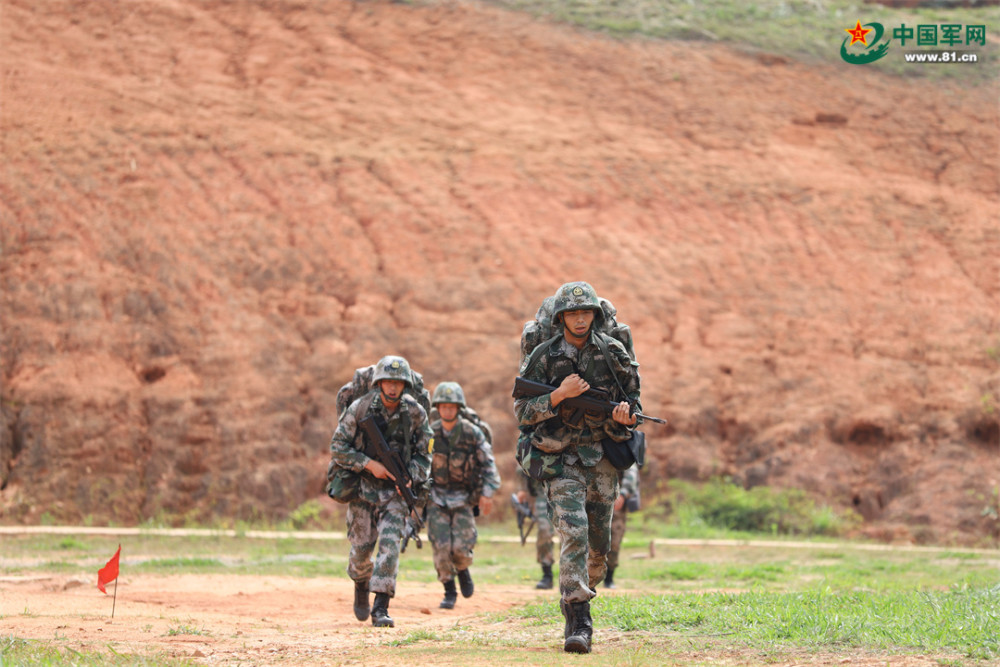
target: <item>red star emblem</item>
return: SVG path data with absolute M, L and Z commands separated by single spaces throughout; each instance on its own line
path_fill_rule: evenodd
M 858 19 L 855 28 L 851 29 L 845 29 L 851 36 L 851 40 L 850 45 L 854 45 L 855 43 L 860 42 L 867 47 L 866 34 L 873 31 L 870 29 L 863 28 Z

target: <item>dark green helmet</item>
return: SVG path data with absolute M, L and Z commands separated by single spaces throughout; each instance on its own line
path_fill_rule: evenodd
M 593 287 L 588 282 L 578 281 L 564 284 L 557 291 L 554 298 L 552 317 L 553 321 L 559 321 L 562 313 L 568 311 L 590 309 L 595 311 L 595 322 L 599 324 L 603 319 L 603 310 L 599 299 Z
M 372 383 L 376 385 L 382 380 L 400 380 L 405 382 L 407 387 L 412 389 L 413 385 L 411 370 L 409 365 L 406 359 L 400 356 L 389 355 L 380 359 L 376 366 L 372 379 Z
M 450 403 L 457 404 L 462 407 L 466 407 L 464 393 L 460 385 L 456 382 L 441 382 L 435 389 L 432 399 L 432 405 L 436 406 L 441 403 Z

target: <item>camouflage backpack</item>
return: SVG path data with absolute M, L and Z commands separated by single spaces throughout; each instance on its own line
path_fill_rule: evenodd
M 537 347 L 562 333 L 562 327 L 558 322 L 554 322 L 552 317 L 556 296 L 550 296 L 545 298 L 536 313 L 535 318 L 524 323 L 521 336 L 520 353 L 520 363 L 523 368 L 526 360 Z M 599 332 L 613 337 L 621 342 L 630 356 L 634 361 L 635 357 L 633 341 L 630 327 L 616 320 L 617 310 L 609 300 L 602 297 L 598 299 L 604 316 L 595 320 L 595 329 Z
M 351 380 L 343 385 L 338 392 L 336 400 L 338 419 L 342 418 L 347 408 L 353 401 L 369 392 L 374 386 L 372 379 L 375 372 L 376 364 L 356 369 Z M 422 375 L 410 368 L 411 382 L 404 391 L 414 397 L 430 416 L 431 410 L 429 392 L 425 389 Z

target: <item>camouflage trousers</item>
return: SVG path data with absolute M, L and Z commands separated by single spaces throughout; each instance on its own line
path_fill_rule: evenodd
M 376 505 L 362 500 L 356 500 L 349 503 L 347 513 L 347 533 L 351 545 L 347 571 L 353 581 L 369 581 L 369 589 L 376 593 L 385 593 L 394 598 L 401 542 L 408 509 L 403 499 L 397 493 L 388 503 Z M 372 556 L 375 550 L 378 541 L 378 552 L 373 561 Z
M 588 601 L 596 596 L 595 586 L 604 579 L 607 567 L 606 559 L 610 548 L 613 505 L 619 493 L 618 471 L 603 457 L 594 467 L 586 467 L 578 462 L 564 465 L 563 475 L 547 481 L 548 500 L 555 529 L 560 538 L 559 582 L 563 600 L 568 603 Z
M 427 507 L 427 534 L 433 548 L 433 561 L 440 582 L 453 580 L 457 571 L 468 569 L 473 561 L 473 551 L 478 535 L 472 508 L 465 506 L 450 509 L 430 502 Z
M 628 510 L 623 506 L 620 510 L 614 511 L 611 526 L 611 545 L 607 560 L 607 564 L 608 568 L 615 568 L 618 566 L 620 549 L 626 529 L 627 518 Z
M 554 563 L 553 550 L 553 528 L 549 512 L 549 507 L 545 495 L 540 495 L 535 498 L 534 514 L 536 525 L 536 558 L 539 565 L 550 566 Z

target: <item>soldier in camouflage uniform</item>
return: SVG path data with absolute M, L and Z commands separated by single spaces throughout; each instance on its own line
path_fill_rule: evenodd
M 473 550 L 478 538 L 474 516 L 478 511 L 487 516 L 492 510 L 494 495 L 501 483 L 490 444 L 480 428 L 459 414 L 460 409 L 466 407 L 464 392 L 457 382 L 442 382 L 436 387 L 431 402 L 440 417 L 431 424 L 434 440 L 431 467 L 432 481 L 427 509 L 428 535 L 433 547 L 434 564 L 445 591 L 440 608 L 453 609 L 457 599 L 455 580 L 456 574 L 463 597 L 469 598 L 475 591 L 469 568 L 473 561 Z
M 557 293 L 552 318 L 562 324 L 562 333 L 538 346 L 524 363 L 520 373 L 523 378 L 557 387 L 550 394 L 515 399 L 515 413 L 522 428 L 522 438 L 530 438 L 531 452 L 541 454 L 529 467 L 529 475 L 546 483 L 551 515 L 561 542 L 559 576 L 562 610 L 566 620 L 564 651 L 589 654 L 593 632 L 589 605 L 606 573 L 606 558 L 610 548 L 612 509 L 619 492 L 618 472 L 605 457 L 602 440 L 628 441 L 639 420 L 631 411 L 630 402 L 638 403 L 640 393 L 638 368 L 621 342 L 596 330 L 595 320 L 604 316 L 596 292 L 587 282 L 564 284 Z M 575 423 L 574 409 L 560 403 L 581 394 L 591 388 L 605 390 L 618 404 L 610 414 L 587 412 Z
M 355 583 L 354 613 L 359 620 L 366 620 L 370 612 L 373 626 L 394 628 L 394 621 L 388 614 L 389 600 L 394 597 L 400 547 L 405 524 L 409 511 L 390 474 L 383 464 L 363 453 L 363 439 L 367 437 L 357 424 L 369 415 L 376 415 L 385 420 L 385 441 L 400 454 L 416 487 L 427 480 L 430 464 L 429 452 L 431 433 L 424 408 L 411 396 L 402 392 L 413 383 L 408 361 L 398 356 L 386 356 L 379 361 L 373 376 L 373 389 L 350 404 L 340 421 L 330 444 L 332 464 L 358 473 L 360 477 L 358 497 L 347 504 L 347 531 L 351 546 L 347 573 Z M 376 592 L 374 605 L 369 608 L 369 591 Z M 378 554 L 371 561 L 378 540 Z
M 553 553 L 553 529 L 543 483 L 532 480 L 519 468 L 519 475 L 525 487 L 517 492 L 518 502 L 524 504 L 530 499 L 533 507 L 535 525 L 537 526 L 536 541 L 536 559 L 542 570 L 542 576 L 535 586 L 536 589 L 545 590 L 553 588 L 553 577 L 552 566 L 554 562 Z
M 614 580 L 614 574 L 619 562 L 619 554 L 626 528 L 628 512 L 632 510 L 632 501 L 638 501 L 639 468 L 636 464 L 627 469 L 618 472 L 620 489 L 618 497 L 615 501 L 611 529 L 611 546 L 607 560 L 607 571 L 604 581 L 604 587 L 612 589 L 616 587 Z

